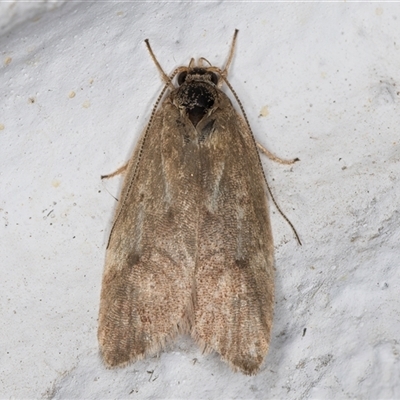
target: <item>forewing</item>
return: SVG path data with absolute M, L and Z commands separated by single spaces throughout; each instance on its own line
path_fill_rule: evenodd
M 192 293 L 195 258 L 195 220 L 187 216 L 195 215 L 196 203 L 196 187 L 190 178 L 198 169 L 191 142 L 182 148 L 182 139 L 170 125 L 179 122 L 179 112 L 167 100 L 156 115 L 148 134 L 142 137 L 129 164 L 107 251 L 101 294 L 98 337 L 102 355 L 107 365 L 112 366 L 122 365 L 158 351 L 167 341 L 178 333 L 188 329 L 192 315 Z M 181 172 L 184 165 L 186 172 Z
M 268 350 L 273 315 L 274 291 L 273 242 L 265 190 L 265 184 L 262 169 L 252 135 L 242 118 L 238 115 L 229 102 L 201 124 L 205 127 L 212 125 L 213 129 L 205 139 L 200 151 L 202 186 L 201 207 L 199 214 L 198 255 L 195 274 L 196 291 L 195 320 L 191 335 L 207 350 L 215 350 L 236 370 L 249 374 L 256 373 L 261 365 Z

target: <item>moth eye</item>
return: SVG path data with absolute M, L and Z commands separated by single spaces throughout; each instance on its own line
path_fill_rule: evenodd
M 178 85 L 182 85 L 186 79 L 187 75 L 187 71 L 185 71 L 181 73 L 178 76 Z
M 218 83 L 218 76 L 214 73 L 211 72 L 210 75 L 211 80 L 216 86 Z

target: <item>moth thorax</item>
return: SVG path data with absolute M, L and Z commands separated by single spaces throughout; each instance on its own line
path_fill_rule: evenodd
M 194 127 L 195 127 L 214 105 L 216 96 L 216 90 L 212 84 L 202 81 L 192 80 L 181 85 L 178 90 L 177 98 L 180 108 L 185 109 L 187 115 Z

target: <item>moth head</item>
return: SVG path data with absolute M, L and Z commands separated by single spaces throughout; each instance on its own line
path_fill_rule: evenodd
M 177 80 L 180 87 L 184 82 L 197 81 L 203 81 L 208 83 L 212 83 L 213 85 L 217 86 L 219 81 L 219 76 L 210 68 L 206 68 L 198 67 L 190 68 L 190 67 L 185 69 L 178 74 Z

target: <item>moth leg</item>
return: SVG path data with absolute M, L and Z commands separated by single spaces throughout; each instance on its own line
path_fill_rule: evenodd
M 275 155 L 264 147 L 259 143 L 258 142 L 256 143 L 259 150 L 271 160 L 277 162 L 281 164 L 290 165 L 300 160 L 299 158 L 289 159 L 291 160 L 282 159 Z
M 102 175 L 101 178 L 102 179 L 108 179 L 123 173 L 125 173 L 126 170 L 128 166 L 128 162 L 122 166 L 112 173 L 106 175 Z
M 289 160 L 282 159 L 278 157 L 268 150 L 261 145 L 260 143 L 256 142 L 258 149 L 270 159 L 281 164 L 290 165 L 300 160 L 301 159 L 297 158 Z M 264 176 L 265 180 L 268 191 L 275 206 L 279 212 L 289 225 L 294 233 L 294 234 L 299 245 L 302 245 L 300 238 L 294 226 L 288 218 L 282 211 L 278 205 L 273 195 L 265 175 Z

